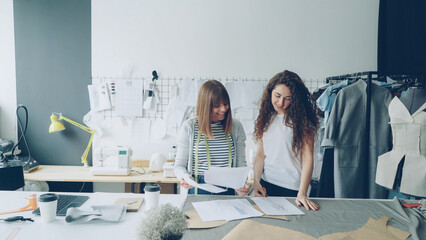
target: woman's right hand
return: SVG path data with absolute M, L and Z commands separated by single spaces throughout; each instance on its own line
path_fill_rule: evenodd
M 186 189 L 188 189 L 195 188 L 191 185 L 189 185 L 182 177 L 181 181 L 180 186 Z M 191 179 L 193 179 L 192 176 Z
M 267 197 L 266 193 L 266 189 L 259 183 L 261 182 L 255 182 L 253 188 L 253 193 L 255 197 Z

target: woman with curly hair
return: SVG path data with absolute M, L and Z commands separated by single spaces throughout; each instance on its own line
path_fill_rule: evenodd
M 257 151 L 254 162 L 254 196 L 285 196 L 296 197 L 295 203 L 300 207 L 302 205 L 308 210 L 318 210 L 318 205 L 306 197 L 313 170 L 313 151 L 315 135 L 318 128 L 318 119 L 316 115 L 316 105 L 311 99 L 311 95 L 301 79 L 296 73 L 287 70 L 277 74 L 269 81 L 263 93 L 260 102 L 260 112 L 255 124 L 254 136 L 257 142 Z

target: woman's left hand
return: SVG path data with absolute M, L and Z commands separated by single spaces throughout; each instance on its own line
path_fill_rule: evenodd
M 249 194 L 250 190 L 251 189 L 249 185 L 245 184 L 243 188 L 238 189 L 234 190 L 238 193 L 239 196 L 247 196 Z
M 301 207 L 303 205 L 307 210 L 311 210 L 316 211 L 319 209 L 318 205 L 309 199 L 308 198 L 306 195 L 302 194 L 298 194 L 295 201 L 298 207 Z

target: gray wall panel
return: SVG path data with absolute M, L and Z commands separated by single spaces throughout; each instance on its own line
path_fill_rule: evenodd
M 81 123 L 84 115 L 90 110 L 87 85 L 91 83 L 91 0 L 35 0 L 31 1 L 14 0 L 14 9 L 16 57 L 17 103 L 25 105 L 29 112 L 29 121 L 26 135 L 33 157 L 42 164 L 69 165 L 81 165 L 80 158 L 89 140 L 90 135 L 82 130 L 65 122 L 66 130 L 61 132 L 48 134 L 48 129 L 50 122 L 49 116 L 54 112 L 62 112 L 64 116 Z M 88 155 L 89 165 L 91 162 L 91 154 Z M 25 152 L 25 147 L 21 144 L 20 148 Z

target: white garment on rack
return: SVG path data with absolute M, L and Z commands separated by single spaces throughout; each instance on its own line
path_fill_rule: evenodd
M 400 188 L 400 192 L 412 195 L 426 197 L 426 112 L 422 111 L 426 109 L 426 102 L 411 116 L 404 104 L 400 101 L 398 97 L 394 97 L 389 106 L 389 112 L 393 136 L 393 148 L 391 151 L 379 156 L 378 161 L 376 177 L 376 183 L 385 187 L 392 189 L 394 184 L 395 178 L 400 161 L 405 155 L 405 160 L 402 171 L 402 176 Z

